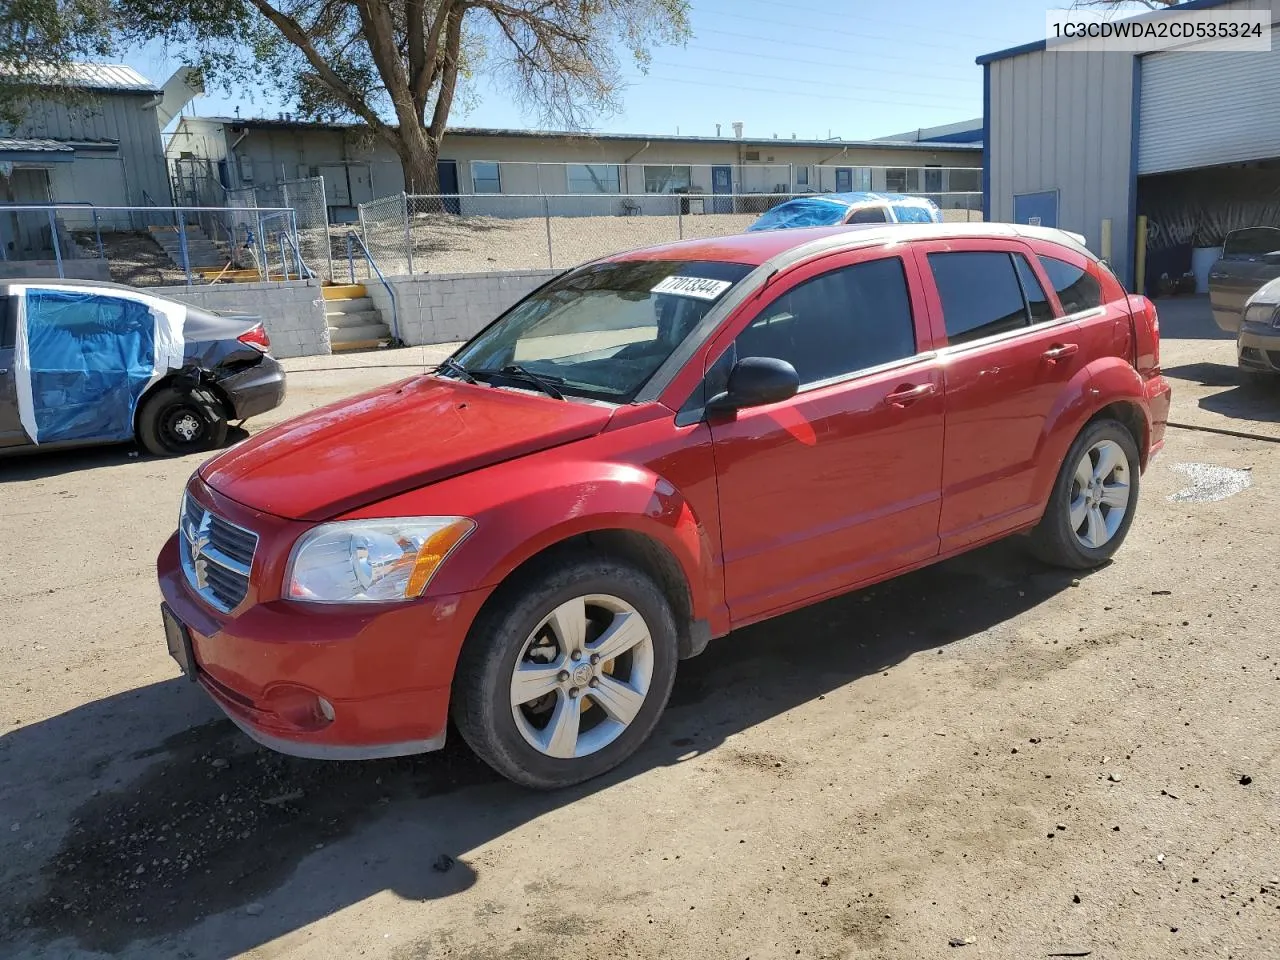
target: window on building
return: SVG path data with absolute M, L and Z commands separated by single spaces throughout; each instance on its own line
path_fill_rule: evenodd
M 645 193 L 671 193 L 681 190 L 687 191 L 691 184 L 691 166 L 644 165 Z
M 924 191 L 927 193 L 938 193 L 942 192 L 942 166 L 934 165 L 925 166 L 924 173 Z
M 478 194 L 483 193 L 501 193 L 500 165 L 496 162 L 480 161 L 472 161 L 471 166 L 474 192 Z
M 872 190 L 872 170 L 868 167 L 859 167 L 853 169 L 852 184 L 852 190 L 863 192 L 868 192 Z
M 1054 313 L 1043 288 L 1026 258 L 1020 254 L 1015 254 L 1014 259 L 1019 278 L 1033 324 L 1045 322 L 1054 319 Z
M 1065 314 L 1071 314 L 1095 308 L 1102 304 L 1102 295 L 1099 283 L 1083 269 L 1067 262 L 1052 257 L 1040 256 L 1041 264 L 1049 280 L 1057 293 Z
M 947 338 L 950 345 L 965 343 L 1024 327 L 1028 322 L 1028 312 L 1012 258 L 1007 252 L 957 252 L 929 254 L 928 259 L 942 305 Z
M 808 186 L 809 182 L 809 170 L 807 166 L 801 166 L 796 169 L 796 186 Z
M 590 194 L 620 194 L 620 170 L 618 165 L 610 164 L 567 164 L 567 184 L 569 193 Z
M 812 384 L 914 355 L 917 350 L 908 288 L 901 258 L 891 257 L 839 268 L 811 279 L 786 292 L 769 304 L 735 340 L 736 359 L 756 356 L 783 359 L 795 366 L 802 385 Z
M 887 168 L 885 173 L 886 179 L 886 191 L 903 193 L 908 192 L 918 192 L 920 188 L 920 168 Z
M 976 192 L 981 190 L 981 168 L 953 168 L 949 171 L 948 180 L 948 189 L 953 192 Z

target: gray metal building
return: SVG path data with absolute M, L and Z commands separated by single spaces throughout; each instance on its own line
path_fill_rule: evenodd
M 1270 52 L 1069 52 L 1047 47 L 1043 40 L 977 58 L 984 71 L 984 200 L 986 219 L 1057 226 L 1083 234 L 1091 249 L 1110 259 L 1118 274 L 1131 288 L 1135 281 L 1136 226 L 1139 216 L 1149 217 L 1147 285 L 1163 271 L 1175 276 L 1188 269 L 1191 248 L 1219 246 L 1224 229 L 1263 223 L 1280 226 L 1280 43 Z M 1233 9 L 1270 11 L 1273 25 L 1280 20 L 1280 0 L 1191 0 L 1178 10 Z

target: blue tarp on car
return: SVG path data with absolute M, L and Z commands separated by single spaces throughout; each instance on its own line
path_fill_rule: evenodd
M 15 364 L 20 414 L 25 430 L 36 443 L 84 440 L 128 440 L 134 435 L 134 417 L 139 399 L 151 384 L 166 372 L 181 365 L 183 308 L 157 307 L 154 298 L 122 296 L 114 290 L 110 296 L 51 286 L 23 290 Z
M 843 223 L 853 208 L 865 206 L 889 206 L 898 222 L 941 222 L 941 212 L 935 203 L 927 198 L 900 194 L 864 192 L 846 193 L 819 194 L 791 199 L 768 211 L 749 227 L 748 231 L 837 225 Z

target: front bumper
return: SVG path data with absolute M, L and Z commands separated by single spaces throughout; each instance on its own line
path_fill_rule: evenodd
M 165 603 L 190 632 L 194 660 L 193 677 L 244 732 L 270 749 L 296 756 L 319 759 L 370 759 L 426 752 L 444 745 L 451 682 L 457 657 L 467 630 L 488 591 L 479 591 L 369 609 L 354 605 L 314 606 L 278 600 L 258 602 L 254 592 L 230 615 L 213 610 L 190 587 L 180 565 L 177 533 L 163 547 L 157 561 L 159 584 Z M 330 706 L 327 716 L 320 697 Z
M 1280 374 L 1280 330 L 1269 324 L 1255 323 L 1243 323 L 1240 327 L 1237 343 L 1238 363 L 1240 367 L 1260 372 Z
M 286 392 L 285 371 L 278 361 L 268 355 L 263 355 L 258 363 L 238 370 L 215 381 L 232 405 L 234 413 L 232 419 L 242 421 L 276 408 L 283 402 Z

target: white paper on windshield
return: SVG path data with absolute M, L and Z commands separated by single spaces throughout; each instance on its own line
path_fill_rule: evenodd
M 706 300 L 716 300 L 733 282 L 706 278 L 674 275 L 668 277 L 651 289 L 651 293 L 683 296 Z

